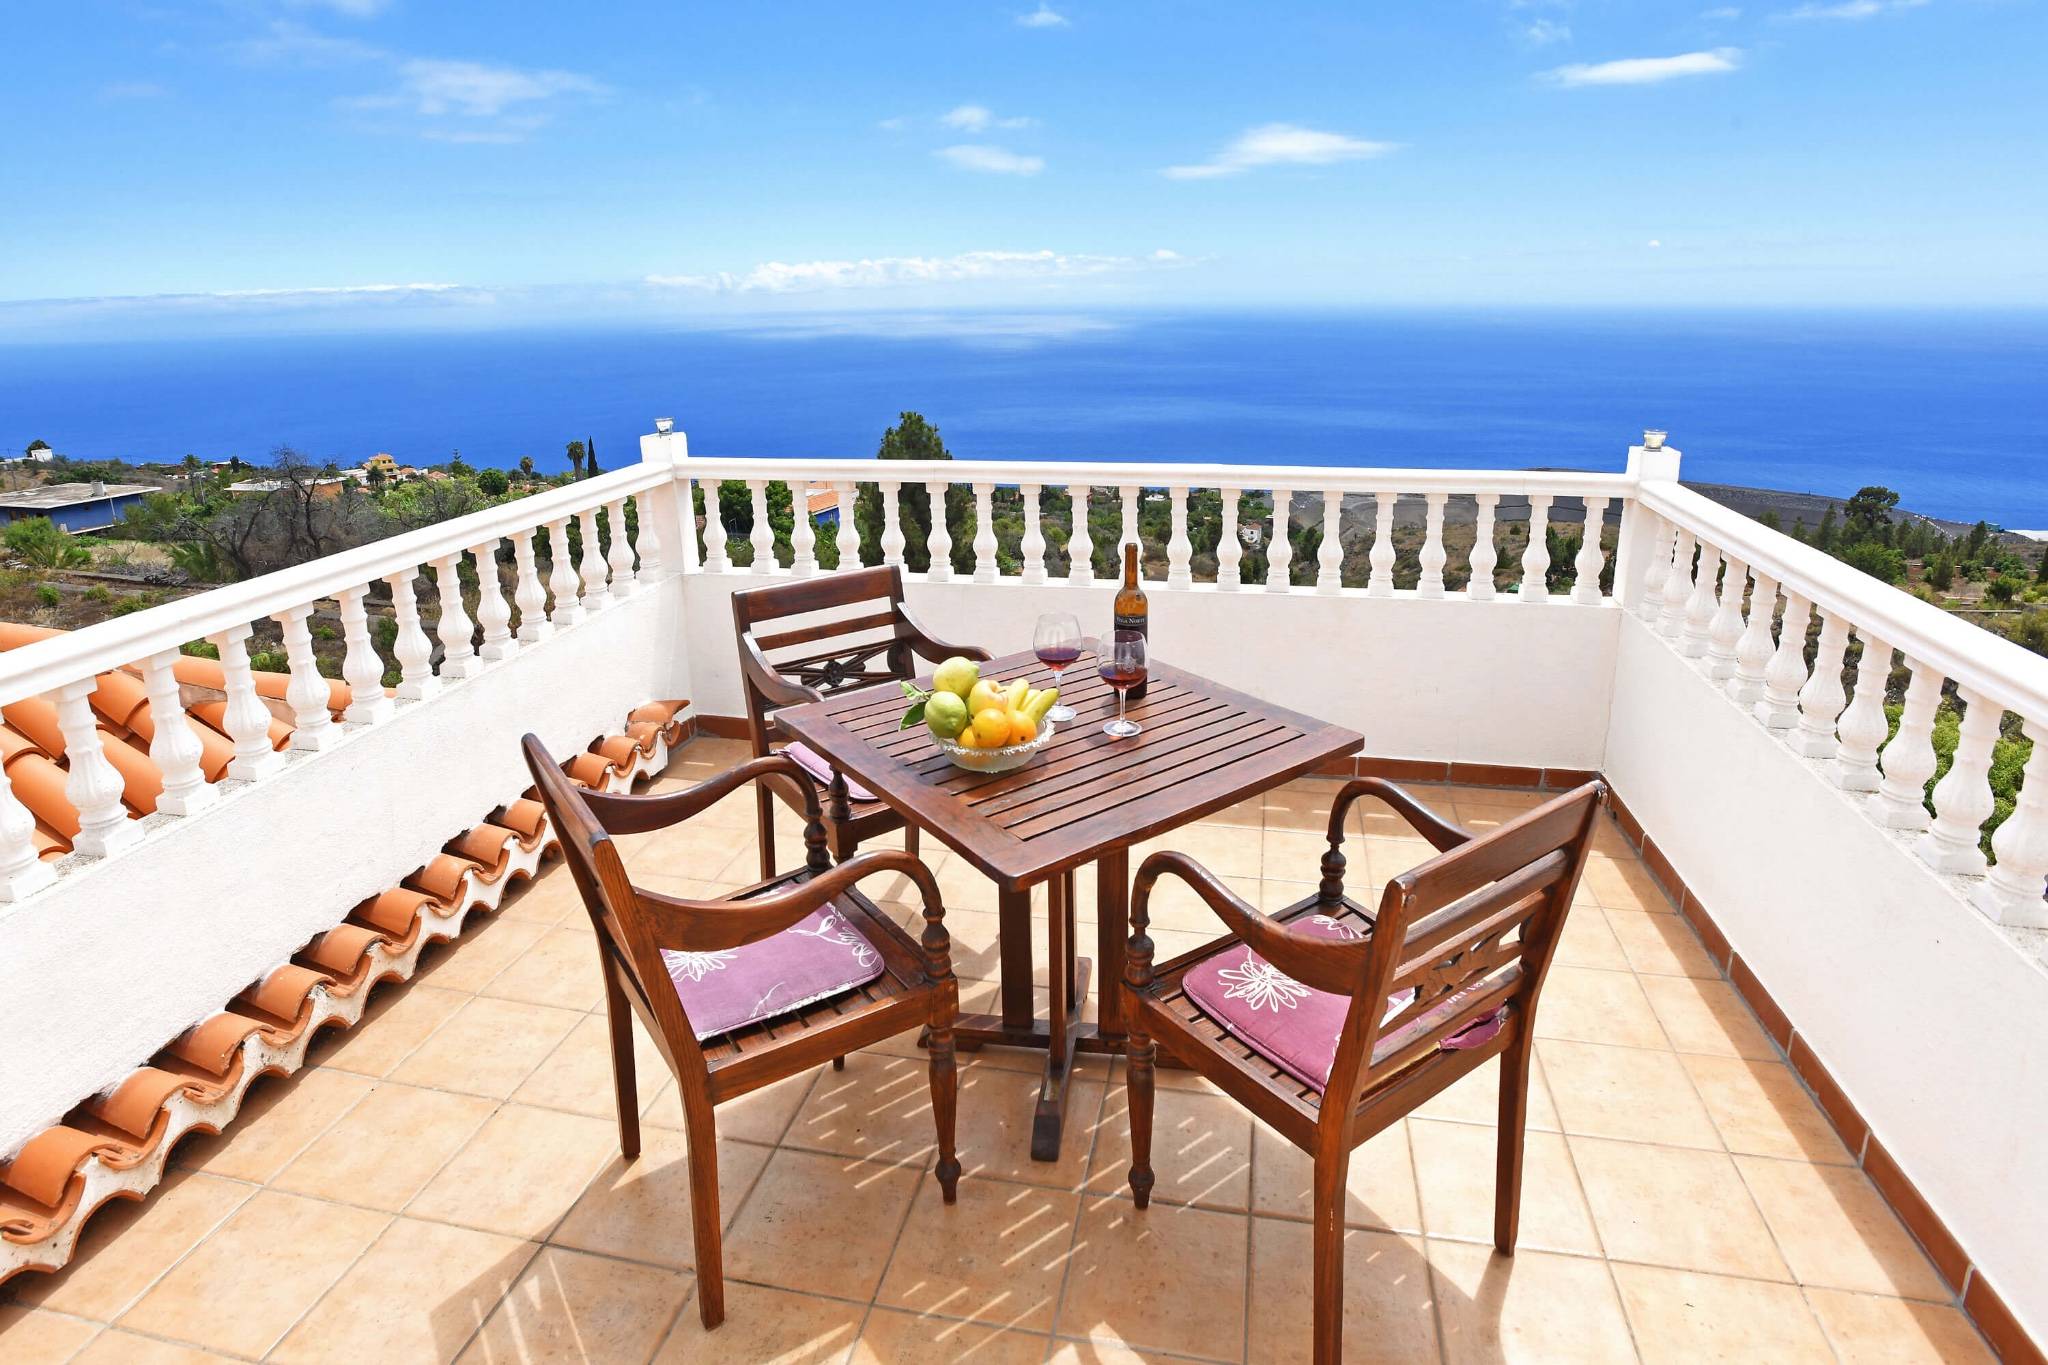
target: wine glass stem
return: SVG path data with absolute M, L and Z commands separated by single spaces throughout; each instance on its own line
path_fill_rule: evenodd
M 1125 703 L 1128 687 L 1117 688 L 1118 704 L 1118 727 L 1120 731 L 1124 728 Z

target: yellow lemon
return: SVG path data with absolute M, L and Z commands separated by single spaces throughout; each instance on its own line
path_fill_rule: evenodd
M 1012 712 L 1009 717 L 1011 728 L 1009 744 L 1029 743 L 1036 738 L 1036 725 L 1028 716 L 1018 712 Z
M 980 747 L 993 748 L 1008 744 L 1011 728 L 1008 712 L 996 707 L 988 707 L 977 712 L 973 721 L 973 728 Z

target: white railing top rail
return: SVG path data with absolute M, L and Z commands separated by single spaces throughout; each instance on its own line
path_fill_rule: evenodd
M 1752 520 L 1674 482 L 1645 480 L 1637 490 L 1641 505 L 1699 537 L 1825 611 L 1846 620 L 1861 633 L 1866 631 L 1965 687 L 2033 720 L 2048 719 L 2048 661 L 2020 646 L 1936 606 L 1887 585 L 1825 553 Z
M 192 640 L 393 575 L 500 538 L 526 533 L 543 524 L 661 485 L 675 476 L 667 464 L 640 463 L 413 531 L 102 622 L 0 654 L 0 705 L 6 705 L 100 673 L 129 665 Z
M 1255 490 L 1428 493 L 1624 497 L 1633 492 L 1635 481 L 1623 472 L 1377 468 L 1353 466 L 1290 466 L 1028 460 L 879 461 L 872 459 L 819 459 L 764 457 L 743 459 L 691 457 L 676 464 L 677 473 L 702 480 L 804 478 L 826 481 L 865 482 L 887 481 L 1061 485 L 1223 488 Z

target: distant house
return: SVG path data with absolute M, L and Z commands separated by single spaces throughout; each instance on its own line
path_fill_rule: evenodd
M 816 525 L 827 527 L 837 527 L 840 513 L 837 490 L 829 488 L 814 488 L 808 493 L 807 504 L 808 513 Z
M 45 485 L 0 494 L 0 525 L 35 517 L 47 517 L 56 525 L 73 533 L 99 531 L 116 525 L 131 507 L 138 506 L 146 495 L 162 491 L 154 485 L 111 484 L 96 481 Z
M 351 485 L 360 487 L 367 483 L 367 471 L 360 467 L 340 471 L 335 475 L 313 479 L 313 497 L 322 499 L 339 496 L 345 488 Z M 273 478 L 251 478 L 228 484 L 226 491 L 232 495 L 241 496 L 259 495 L 272 493 L 284 488 L 284 481 Z
M 38 464 L 54 462 L 57 453 L 45 443 L 39 440 L 30 444 L 21 455 L 0 458 L 0 464 Z

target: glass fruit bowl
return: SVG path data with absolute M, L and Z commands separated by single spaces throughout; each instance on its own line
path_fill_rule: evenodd
M 954 765 L 972 772 L 992 774 L 1008 772 L 1023 766 L 1052 738 L 1056 728 L 1054 723 L 1046 721 L 1040 724 L 1037 736 L 1032 741 L 995 748 L 966 748 L 953 741 L 932 735 L 933 743 L 943 751 Z

